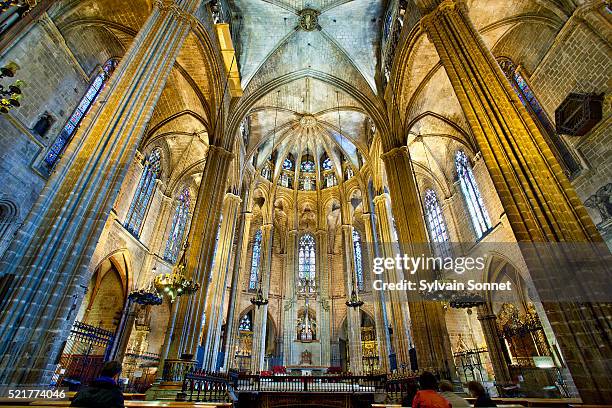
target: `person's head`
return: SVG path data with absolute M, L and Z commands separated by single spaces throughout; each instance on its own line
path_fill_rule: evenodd
M 437 390 L 437 387 L 438 383 L 436 377 L 430 372 L 423 372 L 419 378 L 419 382 L 421 390 Z
M 453 392 L 454 388 L 451 382 L 447 380 L 441 380 L 439 384 L 439 388 L 441 392 Z
M 476 381 L 471 381 L 467 384 L 470 394 L 474 397 L 479 397 L 485 395 L 486 393 L 484 388 L 483 385 Z
M 120 374 L 122 370 L 122 366 L 120 362 L 116 361 L 110 361 L 105 363 L 100 373 L 100 376 L 115 378 L 116 380 Z

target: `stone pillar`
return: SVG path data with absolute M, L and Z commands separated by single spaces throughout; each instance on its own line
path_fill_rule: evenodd
M 284 329 L 283 334 L 283 361 L 284 365 L 288 365 L 297 364 L 293 355 L 293 346 L 297 337 L 296 329 L 297 303 L 296 283 L 297 279 L 297 257 L 296 257 L 298 241 L 298 231 L 294 229 L 288 232 L 286 247 L 285 269 L 285 290 L 284 288 L 283 325 Z
M 482 329 L 495 377 L 495 382 L 500 385 L 512 384 L 512 380 L 507 363 L 504 351 L 505 346 L 502 342 L 497 326 L 496 317 L 492 310 L 490 304 L 487 304 L 477 307 L 477 317 L 481 324 Z
M 320 315 L 317 324 L 317 337 L 320 342 L 321 348 L 321 366 L 331 366 L 331 352 L 330 348 L 331 342 L 331 331 L 330 310 L 329 287 L 330 281 L 329 274 L 328 251 L 328 233 L 324 230 L 317 230 L 316 235 L 317 251 L 316 249 L 317 259 L 317 263 L 316 267 L 317 271 L 318 289 L 319 294 L 318 299 Z
M 360 308 L 347 307 L 347 320 L 348 342 L 350 371 L 355 375 L 360 375 L 363 371 L 363 357 L 361 341 L 361 312 Z M 354 255 L 353 240 L 352 236 L 354 227 L 351 225 L 342 225 L 344 252 L 344 263 L 347 288 L 347 300 L 351 295 L 352 291 L 357 287 L 354 265 Z
M 386 312 L 386 295 L 384 291 L 374 291 L 374 309 L 376 330 L 376 334 L 379 352 L 379 361 L 380 367 L 383 372 L 389 372 L 390 368 L 389 359 L 391 352 L 388 324 Z M 364 213 L 363 218 L 365 226 L 366 237 L 364 250 L 369 251 L 369 260 L 379 256 L 376 244 L 376 233 L 374 229 L 373 218 L 373 214 L 369 213 Z M 379 279 L 376 275 L 372 276 L 370 268 L 365 270 L 370 272 L 369 279 Z
M 410 362 L 409 349 L 413 347 L 408 306 L 408 299 L 405 291 L 390 291 L 389 296 L 389 311 L 392 323 L 393 335 L 397 366 L 400 367 L 410 367 Z M 386 192 L 374 198 L 374 205 L 378 227 L 380 245 L 382 252 L 381 256 L 385 258 L 391 258 L 395 257 L 397 248 L 393 241 L 392 227 L 393 229 L 389 195 Z M 402 272 L 395 269 L 383 272 L 379 277 L 385 282 L 399 282 L 404 278 Z
M 171 340 L 169 358 L 176 359 L 184 355 L 196 355 L 197 346 L 201 344 L 205 307 L 210 281 L 210 270 L 214 257 L 215 247 L 228 171 L 232 156 L 227 150 L 216 146 L 210 146 L 207 154 L 205 167 L 202 175 L 188 237 L 189 245 L 186 256 L 187 264 L 185 270 L 189 277 L 200 284 L 200 289 L 193 295 L 180 297 L 178 301 L 177 316 Z
M 238 231 L 236 250 L 229 302 L 226 321 L 226 332 L 225 336 L 226 342 L 224 349 L 225 361 L 224 359 L 223 371 L 227 371 L 234 367 L 235 347 L 239 322 L 236 308 L 238 307 L 238 295 L 240 292 L 246 276 L 246 267 L 248 259 L 247 254 L 249 242 L 252 213 L 247 210 L 248 201 L 245 196 L 243 203 L 243 212 L 240 219 L 240 224 Z
M 253 344 L 251 362 L 251 371 L 255 373 L 263 370 L 265 362 L 265 354 L 267 327 L 267 316 L 268 304 L 255 308 L 253 326 Z M 262 236 L 261 258 L 260 263 L 261 287 L 264 297 L 268 300 L 269 294 L 270 279 L 272 258 L 273 234 L 273 224 L 266 224 L 261 226 Z
M 212 278 L 212 283 L 209 287 L 209 292 L 207 297 L 206 314 L 204 329 L 204 335 L 202 345 L 204 349 L 203 369 L 210 371 L 217 371 L 217 360 L 221 344 L 221 329 L 223 321 L 224 302 L 228 277 L 228 271 L 234 235 L 237 212 L 241 200 L 238 196 L 231 193 L 226 193 L 223 204 L 223 218 L 220 231 L 216 254 L 216 260 Z
M 422 208 L 417 188 L 409 152 L 406 146 L 394 148 L 383 154 L 393 210 L 395 217 L 399 243 L 402 253 L 412 257 L 430 256 L 429 247 Z M 437 372 L 441 375 L 454 379 L 456 375 L 449 337 L 444 318 L 443 308 L 440 302 L 424 301 L 416 291 L 408 291 L 408 306 L 410 315 L 412 339 L 416 350 L 418 368 Z M 433 272 L 423 269 L 408 277 L 412 281 L 417 282 L 422 279 L 433 281 Z M 400 272 L 398 278 L 402 277 Z
M 580 254 L 585 261 L 609 256 L 609 251 L 603 248 L 602 239 L 542 134 L 508 82 L 492 54 L 470 20 L 464 2 L 460 0 L 445 0 L 421 21 L 422 27 L 437 50 L 489 171 L 515 236 L 519 242 L 554 242 L 595 243 L 593 253 Z M 588 302 L 597 298 L 596 292 L 601 285 L 602 274 L 583 273 L 578 280 L 573 270 L 560 277 L 561 271 L 550 273 L 550 264 L 542 265 L 542 250 L 524 245 L 521 248 L 536 288 L 568 366 L 584 403 L 600 403 L 612 400 L 612 382 L 608 379 L 612 360 L 612 334 L 609 305 Z M 565 263 L 558 254 L 545 254 L 546 260 L 555 263 Z M 568 302 L 568 292 L 578 302 Z M 604 262 L 598 270 L 607 271 Z
M 76 291 L 89 277 L 88 263 L 123 180 L 177 56 L 190 29 L 191 14 L 199 7 L 201 0 L 178 0 L 171 2 L 156 2 L 151 13 L 99 98 L 100 107 L 95 114 L 87 116 L 56 171 L 51 177 L 18 234 L 0 262 L 0 268 L 4 273 L 18 276 L 9 292 L 11 296 L 2 301 L 0 323 L 0 384 L 48 384 L 64 341 L 74 318 L 67 318 Z

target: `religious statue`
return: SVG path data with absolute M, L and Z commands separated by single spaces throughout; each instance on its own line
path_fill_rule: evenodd
M 301 365 L 307 365 L 305 364 L 311 365 L 312 363 L 312 353 L 307 350 L 304 350 L 301 354 L 300 366 Z

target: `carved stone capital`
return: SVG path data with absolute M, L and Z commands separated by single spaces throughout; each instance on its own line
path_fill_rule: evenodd
M 438 23 L 440 19 L 446 16 L 451 13 L 456 12 L 467 12 L 467 7 L 464 0 L 444 0 L 439 3 L 437 7 L 423 17 L 420 22 L 421 27 L 424 31 L 428 32 L 430 28 L 434 25 Z
M 381 202 L 386 202 L 391 199 L 388 193 L 383 193 L 379 195 L 375 197 L 374 197 L 373 201 L 375 205 L 377 205 Z
M 224 201 L 231 202 L 235 203 L 237 205 L 241 203 L 242 201 L 242 199 L 238 196 L 232 193 L 226 193 L 224 197 Z
M 197 23 L 197 19 L 192 14 L 185 10 L 178 4 L 177 5 L 176 0 L 155 0 L 153 5 L 163 13 L 170 13 L 180 20 L 185 22 L 189 22 L 192 27 Z
M 381 157 L 386 164 L 390 161 L 396 160 L 399 156 L 404 155 L 409 158 L 409 154 L 408 147 L 406 146 L 400 146 L 392 149 L 382 154 Z

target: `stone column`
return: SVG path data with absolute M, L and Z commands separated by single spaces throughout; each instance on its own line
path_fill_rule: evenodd
M 228 278 L 228 271 L 234 235 L 237 212 L 241 200 L 238 196 L 231 193 L 226 193 L 223 204 L 223 218 L 219 235 L 219 239 L 216 254 L 216 260 L 212 278 L 212 283 L 209 287 L 209 291 L 207 299 L 205 324 L 203 333 L 204 333 L 202 345 L 204 349 L 203 369 L 210 371 L 217 371 L 217 360 L 221 344 L 221 329 L 223 321 L 223 309 Z
M 384 291 L 374 291 L 374 309 L 377 341 L 379 348 L 379 361 L 380 367 L 383 372 L 389 372 L 390 368 L 389 359 L 391 352 L 388 324 L 386 312 L 386 295 Z M 369 251 L 369 260 L 379 256 L 376 244 L 376 234 L 373 223 L 373 214 L 369 213 L 364 213 L 363 218 L 365 226 L 366 237 L 364 250 Z M 365 270 L 369 272 L 369 279 L 378 279 L 378 276 L 372 275 L 370 267 Z
M 201 341 L 205 308 L 210 281 L 210 272 L 214 256 L 215 246 L 229 166 L 233 155 L 223 148 L 215 146 L 210 146 L 207 154 L 205 167 L 202 175 L 188 237 L 186 275 L 200 284 L 200 289 L 193 295 L 180 297 L 178 301 L 177 316 L 171 340 L 169 358 L 176 359 L 184 355 L 190 355 L 194 356 Z
M 288 232 L 286 247 L 285 270 L 285 283 L 283 312 L 284 316 L 283 347 L 283 361 L 284 365 L 291 365 L 299 363 L 294 357 L 293 352 L 295 342 L 297 338 L 296 328 L 297 304 L 296 282 L 297 280 L 297 257 L 296 257 L 298 242 L 298 231 L 294 229 Z
M 500 334 L 497 327 L 496 317 L 492 310 L 490 304 L 487 304 L 477 307 L 477 317 L 480 322 L 495 376 L 495 382 L 500 385 L 512 384 L 512 380 L 507 363 L 504 351 L 505 346 L 501 341 Z
M 389 296 L 389 312 L 391 317 L 393 333 L 394 345 L 397 367 L 410 367 L 410 362 L 409 349 L 413 347 L 408 306 L 408 299 L 405 291 L 390 291 Z M 396 246 L 393 241 L 391 212 L 389 195 L 386 192 L 374 198 L 374 205 L 378 227 L 378 233 L 381 250 L 381 256 L 385 258 L 393 258 L 396 254 Z M 385 282 L 399 282 L 404 278 L 402 272 L 395 269 L 383 272 L 378 277 Z
M 350 371 L 355 375 L 360 375 L 363 371 L 363 357 L 361 339 L 361 312 L 360 308 L 347 307 L 347 322 L 348 340 Z M 351 225 L 342 225 L 344 252 L 344 263 L 347 288 L 347 300 L 356 286 L 356 281 L 354 265 L 354 257 L 353 240 L 352 236 L 354 227 Z
M 4 273 L 18 276 L 9 292 L 11 296 L 2 301 L 0 323 L 0 384 L 48 384 L 63 343 L 73 320 L 67 317 L 78 287 L 89 279 L 88 263 L 123 180 L 177 56 L 190 29 L 191 14 L 200 6 L 200 0 L 175 0 L 155 3 L 151 14 L 136 37 L 98 100 L 101 106 L 94 114 L 87 116 L 56 171 L 50 179 L 16 237 L 0 262 L 0 268 Z
M 318 272 L 317 276 L 319 296 L 318 299 L 320 315 L 317 324 L 317 337 L 320 342 L 321 348 L 321 366 L 330 366 L 331 362 L 331 352 L 330 348 L 331 342 L 330 302 L 329 295 L 329 286 L 330 280 L 329 275 L 328 252 L 328 233 L 324 230 L 317 230 L 316 235 L 317 249 L 316 247 L 317 261 L 316 268 Z
M 422 27 L 437 50 L 489 171 L 515 236 L 519 242 L 552 242 L 595 243 L 592 253 L 580 254 L 581 258 L 587 260 L 609 258 L 609 251 L 603 246 L 601 237 L 539 129 L 511 87 L 490 51 L 470 20 L 464 2 L 459 0 L 444 0 L 422 20 Z M 612 383 L 608 377 L 612 364 L 612 334 L 609 305 L 592 302 L 601 286 L 602 274 L 609 270 L 605 261 L 599 268 L 599 274 L 582 273 L 578 280 L 574 269 L 565 273 L 559 268 L 552 274 L 549 266 L 566 262 L 559 254 L 543 254 L 540 249 L 522 245 L 521 249 L 536 288 L 568 366 L 584 403 L 600 403 L 612 400 Z M 542 265 L 543 255 L 550 264 Z M 569 301 L 568 294 L 577 301 Z M 566 252 L 563 257 L 572 256 Z
M 417 188 L 409 152 L 406 146 L 394 148 L 383 154 L 389 185 L 392 206 L 395 217 L 399 243 L 402 253 L 412 257 L 430 256 L 429 246 L 421 204 Z M 440 375 L 455 379 L 456 375 L 450 342 L 441 303 L 423 300 L 417 291 L 408 291 L 408 306 L 410 315 L 412 339 L 416 350 L 418 368 L 438 372 Z M 417 282 L 422 279 L 433 281 L 433 272 L 423 269 L 408 277 L 412 281 Z M 399 270 L 397 278 L 402 278 L 402 274 Z
M 226 332 L 225 336 L 226 342 L 224 349 L 225 361 L 224 359 L 223 371 L 227 371 L 233 367 L 234 363 L 235 344 L 237 338 L 238 326 L 239 322 L 236 308 L 238 307 L 238 295 L 240 292 L 246 276 L 246 267 L 248 259 L 247 254 L 249 242 L 252 213 L 247 210 L 248 201 L 245 196 L 243 203 L 243 212 L 240 220 L 239 233 L 237 237 L 236 253 L 234 261 L 234 266 L 226 323 Z
M 268 304 L 255 308 L 253 327 L 253 344 L 251 362 L 251 371 L 255 373 L 263 370 L 265 362 L 265 352 L 267 328 L 267 316 Z M 267 300 L 269 296 L 269 290 L 271 269 L 272 257 L 273 235 L 273 224 L 266 224 L 261 226 L 262 236 L 261 258 L 260 262 L 261 288 L 264 296 Z

